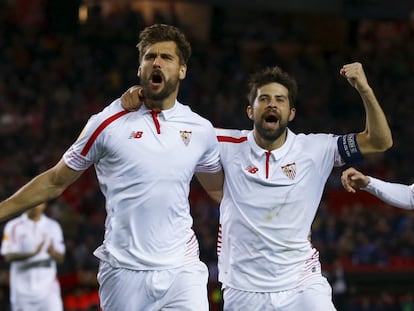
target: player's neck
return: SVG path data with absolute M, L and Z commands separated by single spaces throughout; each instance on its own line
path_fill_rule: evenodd
M 145 105 L 146 105 L 148 109 L 155 110 L 167 110 L 173 108 L 177 99 L 177 92 L 175 91 L 166 97 L 164 98 L 159 100 L 151 98 L 146 98 L 145 101 Z
M 267 150 L 270 151 L 280 148 L 286 141 L 287 137 L 287 130 L 286 130 L 276 139 L 267 139 L 263 137 L 255 130 L 253 133 L 254 133 L 254 137 L 256 144 L 262 148 Z
M 41 218 L 41 214 L 37 215 L 28 215 L 28 218 L 34 222 L 38 222 Z

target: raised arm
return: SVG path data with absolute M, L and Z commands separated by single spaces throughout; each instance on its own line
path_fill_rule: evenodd
M 37 176 L 21 188 L 14 194 L 0 203 L 0 221 L 3 221 L 43 202 L 45 202 L 55 198 L 62 194 L 65 189 L 77 179 L 78 179 L 84 171 L 76 171 L 68 167 L 62 159 L 54 167 Z
M 368 154 L 372 153 L 383 152 L 390 148 L 393 144 L 391 131 L 388 124 L 386 117 L 372 89 L 368 83 L 365 73 L 361 64 L 357 62 L 355 63 L 347 64 L 342 67 L 340 71 L 341 75 L 347 78 L 348 82 L 357 90 L 364 104 L 366 119 L 365 130 L 357 134 L 357 140 L 359 148 L 362 154 Z
M 355 193 L 357 189 L 360 189 L 368 192 L 390 205 L 404 209 L 414 209 L 414 185 L 407 185 L 396 183 L 387 182 L 382 180 L 364 175 L 359 171 L 352 167 L 342 172 L 341 181 L 346 191 Z

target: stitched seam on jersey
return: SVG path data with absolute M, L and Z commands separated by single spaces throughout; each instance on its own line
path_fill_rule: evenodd
M 122 116 L 130 112 L 130 111 L 125 110 L 115 114 L 108 118 L 100 124 L 98 128 L 96 129 L 87 142 L 81 153 L 82 156 L 86 156 L 86 155 L 89 151 L 92 145 L 101 132 L 111 123 Z
M 241 143 L 247 140 L 247 137 L 242 137 L 238 138 L 227 136 L 217 136 L 218 141 L 221 142 L 237 143 Z

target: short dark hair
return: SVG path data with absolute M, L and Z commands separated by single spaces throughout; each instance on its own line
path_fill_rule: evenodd
M 298 92 L 298 88 L 296 80 L 287 73 L 283 71 L 280 67 L 276 66 L 272 67 L 267 67 L 259 71 L 252 74 L 249 79 L 249 87 L 248 100 L 250 105 L 252 105 L 257 95 L 258 88 L 262 87 L 262 86 L 273 82 L 282 84 L 284 86 L 288 89 L 288 94 L 290 106 L 291 108 L 295 106 L 294 102 L 296 101 L 297 96 Z
M 172 41 L 176 43 L 178 51 L 177 52 L 181 64 L 187 64 L 192 52 L 190 44 L 185 35 L 181 30 L 174 26 L 163 24 L 154 24 L 147 27 L 140 32 L 139 37 L 139 42 L 136 46 L 138 49 L 140 62 L 148 47 L 151 45 L 159 42 Z

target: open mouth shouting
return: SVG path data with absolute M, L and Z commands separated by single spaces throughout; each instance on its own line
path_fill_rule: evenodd
M 278 128 L 279 124 L 279 116 L 277 113 L 273 112 L 268 112 L 264 114 L 262 119 L 263 121 L 263 128 L 266 129 L 271 130 L 275 130 Z
M 154 70 L 151 75 L 150 80 L 150 84 L 153 88 L 157 88 L 161 87 L 162 83 L 163 83 L 164 79 L 162 72 L 159 70 Z

